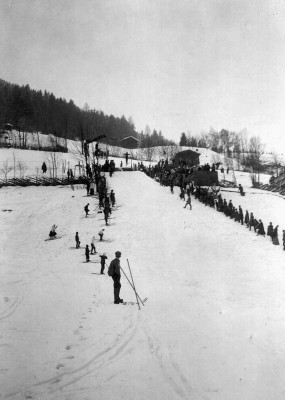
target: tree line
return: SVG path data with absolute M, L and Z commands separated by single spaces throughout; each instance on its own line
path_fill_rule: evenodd
M 91 109 L 86 103 L 82 109 L 74 104 L 73 100 L 68 101 L 63 98 L 56 98 L 53 93 L 45 91 L 31 89 L 28 85 L 21 86 L 7 82 L 0 78 L 0 127 L 3 133 L 5 125 L 11 124 L 14 130 L 18 132 L 20 147 L 26 147 L 26 132 L 32 132 L 38 135 L 39 149 L 40 147 L 39 133 L 67 139 L 75 139 L 79 138 L 82 141 L 105 135 L 105 142 L 114 145 L 120 145 L 121 140 L 125 137 L 132 136 L 138 139 L 141 147 L 148 146 L 166 145 L 172 142 L 164 138 L 161 132 L 157 133 L 154 129 L 152 133 L 147 130 L 144 132 L 137 132 L 133 121 L 131 117 L 127 119 L 124 115 L 120 117 L 116 117 L 113 115 L 106 115 L 102 110 Z

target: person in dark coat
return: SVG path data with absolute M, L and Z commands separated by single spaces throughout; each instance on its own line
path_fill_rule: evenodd
M 244 224 L 243 210 L 242 209 L 240 205 L 239 208 L 239 220 L 242 225 Z
M 89 206 L 88 208 L 89 204 L 89 202 L 84 208 L 84 210 L 86 214 L 86 219 L 89 214 Z
M 278 233 L 278 229 L 279 225 L 278 225 L 274 228 L 273 232 L 272 239 L 273 244 L 275 245 L 279 245 Z
M 257 235 L 260 235 L 265 236 L 265 233 L 264 226 L 261 220 L 259 220 L 258 224 L 256 230 L 257 228 Z
M 105 264 L 106 260 L 108 257 L 107 258 L 106 253 L 102 253 L 104 254 L 100 255 L 101 261 L 100 260 L 101 264 L 101 269 L 100 274 L 104 274 Z
M 46 163 L 44 162 L 43 161 L 42 168 L 42 172 L 45 173 L 46 173 L 47 169 Z
M 250 214 L 248 225 L 250 232 L 251 230 L 252 225 L 253 227 L 255 226 L 255 222 L 253 221 L 255 221 L 252 211 Z
M 80 246 L 80 241 L 78 232 L 76 232 L 75 238 L 76 244 L 76 248 L 79 248 Z
M 241 195 L 241 196 L 245 196 L 245 194 L 243 188 L 241 184 L 239 184 L 238 188 Z
M 282 231 L 283 233 L 282 239 L 283 243 L 283 250 L 285 250 L 285 230 Z
M 110 215 L 112 211 L 109 205 L 109 203 L 107 203 L 104 208 L 103 210 L 105 222 L 106 225 L 108 225 L 108 221 L 109 215 Z
M 114 304 L 118 304 L 123 303 L 123 299 L 121 299 L 119 295 L 120 295 L 121 284 L 120 281 L 121 277 L 120 264 L 121 251 L 116 251 L 115 254 L 116 258 L 112 260 L 110 264 L 110 268 L 114 270 L 112 277 L 114 283 L 113 288 L 114 286 Z
M 90 261 L 90 257 L 89 253 L 90 255 L 89 247 L 87 244 L 85 250 L 86 262 L 89 262 Z
M 115 198 L 115 194 L 113 190 L 111 190 L 110 195 L 110 199 L 112 206 L 113 207 L 114 207 L 116 202 Z
M 267 228 L 267 236 L 271 236 L 270 237 L 272 240 L 273 232 L 274 228 L 273 227 L 272 222 L 270 222 Z
M 248 225 L 249 221 L 249 214 L 247 209 L 246 211 L 244 221 L 245 225 L 249 226 Z

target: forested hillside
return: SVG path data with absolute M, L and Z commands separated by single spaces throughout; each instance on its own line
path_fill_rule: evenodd
M 172 144 L 172 142 L 164 138 L 161 132 L 149 131 L 138 133 L 135 128 L 135 125 L 131 117 L 127 119 L 124 115 L 120 117 L 105 114 L 99 110 L 92 109 L 86 104 L 83 109 L 75 105 L 73 101 L 55 97 L 53 93 L 45 91 L 31 89 L 29 85 L 21 86 L 16 84 L 12 84 L 0 79 L 0 125 L 2 129 L 7 122 L 12 125 L 14 129 L 20 132 L 40 132 L 44 134 L 50 134 L 67 139 L 92 139 L 97 136 L 102 135 L 106 135 L 106 141 L 112 145 L 120 145 L 121 140 L 125 137 L 132 136 L 138 138 L 142 147 L 147 147 Z

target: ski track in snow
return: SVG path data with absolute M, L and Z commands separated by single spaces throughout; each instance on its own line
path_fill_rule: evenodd
M 87 201 L 84 190 L 72 191 L 68 188 L 5 189 L 14 212 L 1 214 L 1 233 L 4 238 L 0 285 L 2 301 L 0 307 L 0 350 L 2 357 L 0 384 L 4 389 L 0 398 L 7 399 L 107 399 L 118 399 L 116 391 L 126 400 L 133 399 L 139 400 L 156 398 L 175 399 L 257 399 L 251 388 L 251 377 L 234 358 L 239 356 L 235 349 L 231 355 L 234 339 L 240 347 L 240 353 L 257 373 L 260 362 L 261 376 L 269 376 L 270 386 L 260 378 L 259 400 L 268 400 L 268 387 L 276 385 L 276 379 L 267 372 L 270 365 L 278 378 L 277 368 L 284 368 L 285 346 L 278 335 L 285 332 L 285 317 L 276 305 L 275 292 L 282 293 L 282 286 L 276 288 L 275 280 L 279 272 L 281 282 L 285 282 L 280 262 L 284 256 L 280 248 L 276 248 L 266 239 L 258 237 L 240 225 L 193 199 L 192 210 L 184 209 L 176 187 L 174 195 L 143 174 L 131 172 L 118 174 L 108 181 L 119 203 L 114 212 L 114 224 L 105 228 L 105 241 L 96 243 L 97 253 L 94 257 L 96 261 L 99 253 L 108 252 L 108 264 L 118 249 L 122 251 L 122 266 L 128 274 L 126 258 L 130 259 L 137 290 L 141 297 L 150 297 L 140 312 L 136 306 L 114 306 L 112 302 L 112 280 L 106 276 L 96 276 L 95 267 L 99 273 L 100 264 L 84 264 L 84 247 L 105 224 L 96 210 L 98 202 L 96 198 L 87 198 L 95 210 L 90 218 L 85 218 L 83 208 Z M 260 267 L 260 279 L 267 278 L 266 285 L 258 287 L 256 269 L 249 270 L 249 263 L 261 262 L 257 253 L 261 253 L 265 264 Z M 44 242 L 53 223 L 57 223 L 62 239 Z M 122 296 L 134 301 L 134 293 L 122 277 Z M 234 199 L 230 192 L 234 205 L 247 206 L 250 197 Z M 75 231 L 79 231 L 82 246 L 79 250 L 73 248 Z M 281 399 L 285 389 L 282 381 L 274 399 Z M 269 275 L 272 259 L 277 270 Z M 247 251 L 237 250 L 239 246 Z M 7 207 L 2 198 L 3 208 Z

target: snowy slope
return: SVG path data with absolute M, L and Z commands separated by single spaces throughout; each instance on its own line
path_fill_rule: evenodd
M 99 255 L 91 256 L 92 264 L 84 263 L 84 249 L 75 249 L 74 234 L 78 231 L 84 247 L 104 224 L 101 214 L 97 213 L 97 199 L 85 198 L 85 190 L 72 191 L 69 187 L 1 188 L 1 208 L 14 210 L 0 212 L 1 245 L 0 360 L 0 399 L 60 399 L 141 400 L 145 399 L 284 400 L 283 362 L 285 354 L 285 316 L 284 312 L 285 292 L 284 253 L 280 247 L 273 246 L 267 238 L 262 238 L 217 212 L 193 200 L 193 211 L 185 210 L 177 192 L 171 196 L 169 189 L 161 186 L 140 172 L 117 172 L 108 182 L 115 192 L 119 207 L 113 212 L 110 226 L 106 227 L 105 241 L 97 244 L 97 252 L 107 252 L 109 262 L 117 249 L 122 251 L 121 265 L 126 273 L 129 259 L 139 295 L 149 297 L 144 308 L 139 312 L 136 305 L 113 305 L 112 278 L 99 275 Z M 269 203 L 264 203 L 265 198 L 270 198 L 271 207 L 266 210 L 269 219 L 274 208 L 283 214 L 284 200 L 276 196 L 248 194 L 243 199 L 239 196 L 238 200 L 248 201 L 259 198 L 255 205 L 256 214 L 264 214 Z M 134 301 L 134 295 L 126 280 L 122 278 L 121 297 L 128 301 Z M 53 241 L 45 241 L 52 223 L 58 224 L 58 232 L 63 238 Z M 92 215 L 85 219 L 83 208 L 88 201 L 91 205 Z

